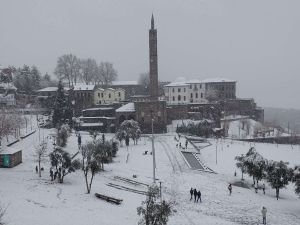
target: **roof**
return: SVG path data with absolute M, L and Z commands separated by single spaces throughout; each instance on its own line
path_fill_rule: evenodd
M 80 126 L 83 127 L 94 127 L 103 126 L 103 123 L 81 123 Z
M 18 149 L 10 147 L 6 147 L 2 150 L 0 150 L 0 154 L 13 154 L 18 152 L 22 150 L 20 149 Z
M 127 104 L 126 104 L 117 109 L 116 112 L 135 112 L 135 107 L 134 103 L 129 103 Z
M 186 82 L 174 82 L 170 83 L 164 86 L 167 87 L 175 87 L 184 86 L 188 86 L 190 85 Z
M 109 107 L 103 107 L 101 108 L 91 108 L 83 110 L 81 111 L 88 111 L 101 110 L 112 110 L 115 108 Z
M 139 85 L 138 81 L 113 81 L 112 84 L 112 86 L 119 86 L 134 85 Z
M 58 88 L 59 87 L 45 87 L 47 88 L 40 89 L 35 92 L 56 92 Z
M 93 91 L 95 87 L 95 85 L 78 84 L 76 84 L 75 86 L 74 84 L 74 89 L 72 90 L 77 91 L 85 90 L 89 91 Z
M 210 78 L 202 80 L 202 83 L 212 83 L 227 82 L 236 82 L 235 80 L 231 80 L 226 78 Z
M 14 83 L 4 83 L 0 82 L 0 88 L 9 89 L 13 90 L 17 90 L 17 88 L 12 84 Z

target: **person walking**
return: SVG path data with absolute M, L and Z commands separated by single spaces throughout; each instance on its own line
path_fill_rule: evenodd
M 54 176 L 52 168 L 50 168 L 50 173 L 51 181 L 53 181 L 53 176 Z
M 199 199 L 201 203 L 202 202 L 201 199 L 201 194 L 200 189 L 197 193 L 198 198 L 197 201 L 198 203 Z
M 276 188 L 276 197 L 278 201 L 279 195 L 279 188 Z
M 265 194 L 265 184 L 263 182 L 262 188 L 264 196 Z
M 78 137 L 78 146 L 80 149 L 81 145 L 81 136 L 79 132 Z
M 267 211 L 266 207 L 263 206 L 261 211 L 263 219 L 263 224 L 266 224 L 266 215 Z
M 258 184 L 256 182 L 255 189 L 255 193 L 258 193 Z
M 36 173 L 38 173 L 38 166 L 35 167 Z
M 230 196 L 232 192 L 232 185 L 230 183 L 228 187 L 229 193 Z
M 190 189 L 190 193 L 191 197 L 190 200 L 192 200 L 193 196 L 193 188 Z
M 188 144 L 188 140 L 186 140 L 185 143 L 185 149 L 187 149 Z
M 196 202 L 197 196 L 197 190 L 195 188 L 193 192 L 194 196 L 194 202 Z

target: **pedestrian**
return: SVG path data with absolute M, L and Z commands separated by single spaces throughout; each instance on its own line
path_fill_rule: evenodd
M 35 167 L 36 173 L 38 173 L 38 166 Z
M 81 144 L 81 136 L 79 132 L 78 137 L 78 145 L 80 148 Z
M 50 169 L 50 173 L 51 181 L 53 181 L 53 171 L 51 167 Z
M 266 215 L 267 211 L 266 207 L 263 206 L 261 211 L 262 213 L 263 220 L 263 224 L 266 224 Z
M 258 183 L 256 181 L 255 189 L 255 193 L 258 193 Z
M 230 183 L 228 187 L 229 193 L 230 196 L 232 192 L 232 185 Z
M 180 141 L 179 146 L 180 150 L 182 148 L 181 143 Z
M 263 194 L 265 194 L 265 186 L 264 182 L 262 186 Z
M 57 170 L 54 174 L 54 179 L 52 180 L 56 180 L 56 178 L 58 173 Z
M 192 200 L 193 196 L 193 188 L 190 189 L 190 193 L 191 197 L 190 200 Z
M 185 143 L 185 149 L 187 149 L 188 144 L 188 140 L 186 140 Z
M 193 192 L 194 196 L 194 202 L 196 202 L 197 196 L 197 190 L 195 188 Z
M 201 199 L 201 194 L 200 189 L 197 193 L 198 198 L 197 201 L 198 203 L 199 199 L 201 203 L 202 202 Z

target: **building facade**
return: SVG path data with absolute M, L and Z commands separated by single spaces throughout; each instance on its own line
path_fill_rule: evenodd
M 125 90 L 120 88 L 115 89 L 111 88 L 105 88 L 107 89 L 101 88 L 99 88 L 95 90 L 94 97 L 94 103 L 95 105 L 108 104 L 117 103 L 125 101 Z

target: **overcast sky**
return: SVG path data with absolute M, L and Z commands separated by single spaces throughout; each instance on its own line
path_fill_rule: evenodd
M 94 58 L 98 61 L 112 61 L 119 74 L 119 80 L 136 80 L 141 72 L 148 71 L 148 30 L 150 26 L 151 15 L 153 11 L 158 34 L 159 79 L 171 81 L 179 77 L 185 77 L 189 79 L 201 79 L 213 77 L 224 77 L 237 80 L 237 93 L 239 97 L 254 97 L 261 106 L 300 108 L 300 0 L 157 0 L 0 0 L 0 64 L 5 66 L 10 65 L 21 66 L 25 64 L 38 66 L 43 73 L 47 72 L 53 74 L 57 58 L 63 54 L 72 53 L 81 58 L 89 57 Z

